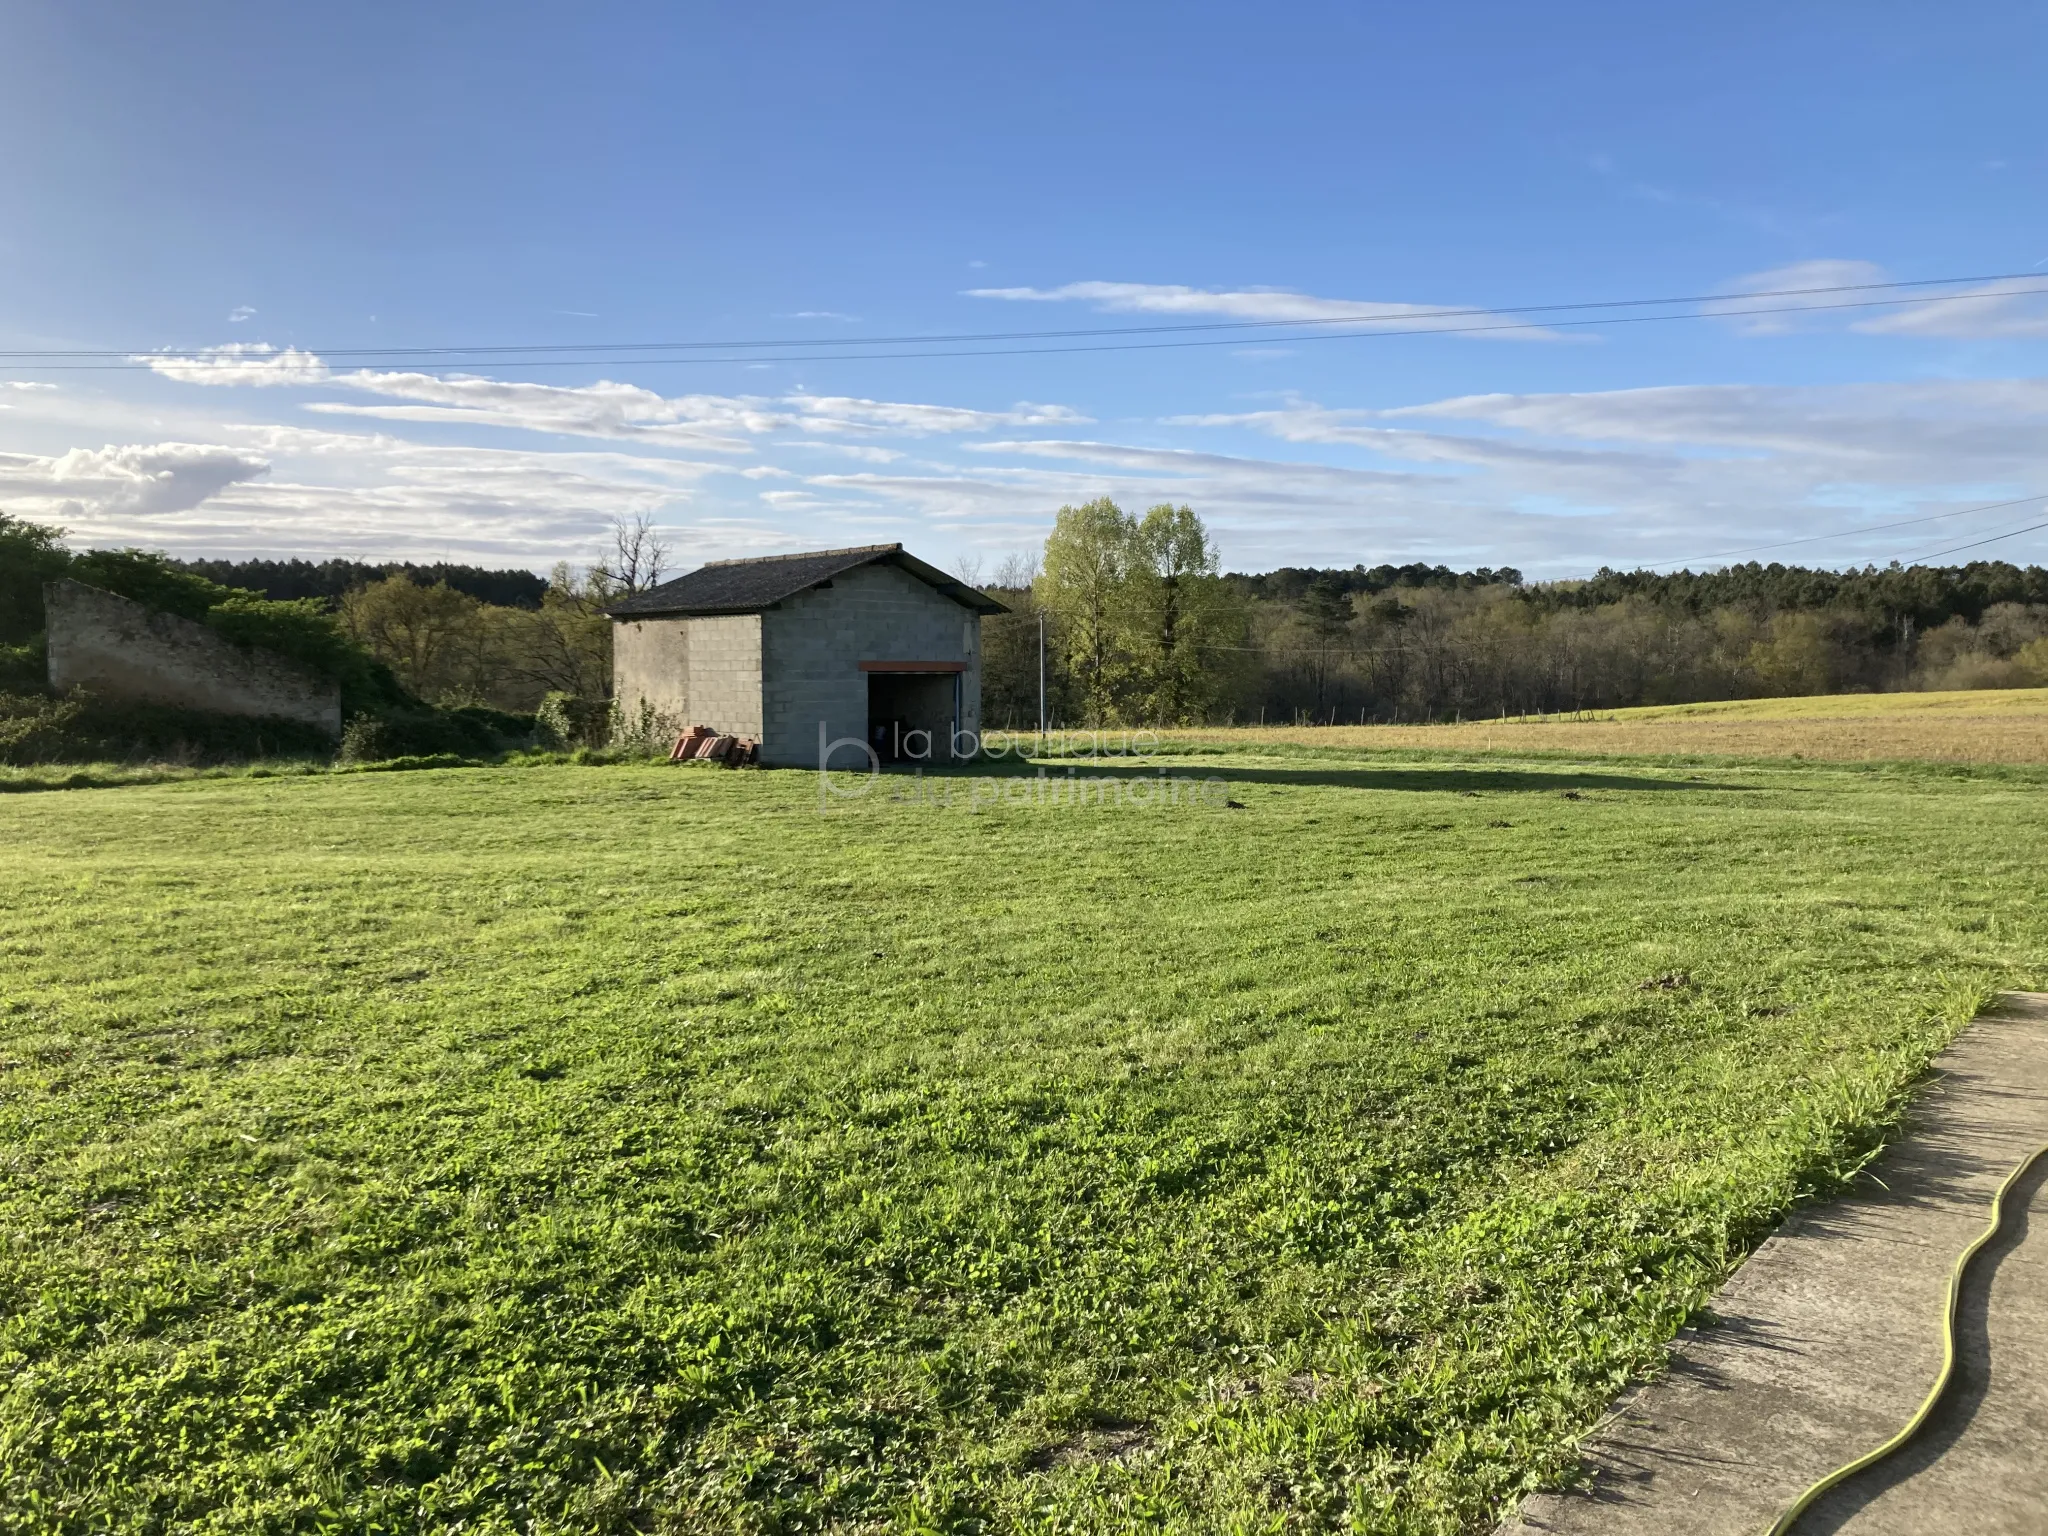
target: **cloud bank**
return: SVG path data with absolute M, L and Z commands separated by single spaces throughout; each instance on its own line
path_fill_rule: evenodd
M 1950 289 L 1933 289 L 1920 296 L 1909 291 L 1872 291 L 1889 280 L 1888 271 L 1873 262 L 1820 258 L 1748 274 L 1730 283 L 1731 297 L 1702 305 L 1705 314 L 1724 316 L 1742 335 L 1779 336 L 1837 328 L 1860 334 L 1949 339 L 2039 338 L 2048 335 L 2048 272 L 2038 279 L 2015 279 Z M 1800 294 L 1786 290 L 1833 288 L 1847 291 Z M 1743 299 L 1742 293 L 1775 293 L 1784 297 Z M 1743 315 L 1744 309 L 1769 308 L 1786 312 Z M 1882 307 L 1854 307 L 1876 300 Z
M 1235 567 L 1414 559 L 1519 567 L 1545 576 L 1681 558 L 2048 491 L 2048 379 L 2027 376 L 1825 385 L 1715 383 L 1604 390 L 1454 394 L 1371 408 L 1282 394 L 1248 408 L 1098 424 L 1071 404 L 898 401 L 850 393 L 670 394 L 619 379 L 567 384 L 413 370 L 337 369 L 309 351 L 253 342 L 146 360 L 159 377 L 194 388 L 188 399 L 294 412 L 293 422 L 201 416 L 159 427 L 153 408 L 129 445 L 74 392 L 9 391 L 9 434 L 67 421 L 103 446 L 0 456 L 0 509 L 70 525 L 82 539 L 212 553 L 443 555 L 541 565 L 590 553 L 608 517 L 644 512 L 660 520 L 685 559 L 902 538 L 942 559 L 957 551 L 1001 552 L 1037 543 L 1058 506 L 1108 494 L 1133 507 L 1187 501 L 1209 518 Z M 1738 316 L 1744 292 L 1885 282 L 1874 263 L 1827 259 L 1738 278 L 1708 312 L 1760 342 L 1809 329 L 1895 339 L 2048 335 L 2048 313 L 2016 283 L 1863 311 L 1822 308 L 1860 294 L 1786 296 L 1786 316 Z M 980 295 L 1025 302 L 1078 302 L 1127 313 L 1403 326 L 1423 308 L 1265 290 L 1080 282 L 1055 289 L 980 289 Z M 1801 548 L 1799 557 L 1831 563 L 1916 553 L 1919 530 Z M 2020 559 L 2048 556 L 2048 539 L 2036 537 L 1988 551 Z
M 914 436 L 981 432 L 1006 427 L 1081 423 L 1087 419 L 1065 406 L 1021 402 L 1004 411 L 804 393 L 783 396 L 663 395 L 641 386 L 607 380 L 569 386 L 495 379 L 480 375 L 366 370 L 334 372 L 315 354 L 258 343 L 225 345 L 178 356 L 145 355 L 137 359 L 161 376 L 184 383 L 225 387 L 319 386 L 379 398 L 375 405 L 323 399 L 306 405 L 311 412 L 426 424 L 491 427 L 544 433 L 618 439 L 723 452 L 749 452 L 749 439 L 786 430 L 854 436 L 888 434 Z
M 237 483 L 259 479 L 270 472 L 267 460 L 229 446 L 165 441 L 149 445 L 110 445 L 97 449 L 73 449 L 56 457 L 0 453 L 0 507 L 17 516 L 43 520 L 152 518 L 195 508 Z
M 1219 290 L 1173 285 L 1083 281 L 1048 289 L 1017 287 L 970 289 L 966 296 L 1024 302 L 1090 302 L 1100 311 L 1199 317 L 1282 324 L 1343 323 L 1372 328 L 1419 326 L 1450 331 L 1514 325 L 1517 330 L 1488 332 L 1501 339 L 1525 340 L 1556 335 L 1538 326 L 1525 325 L 1511 316 L 1474 307 L 1323 298 L 1279 288 Z

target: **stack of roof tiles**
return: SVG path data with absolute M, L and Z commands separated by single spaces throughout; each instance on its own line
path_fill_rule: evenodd
M 759 746 L 755 740 L 717 732 L 708 726 L 698 725 L 678 737 L 670 754 L 670 762 L 701 760 L 716 762 L 728 767 L 737 767 L 755 763 Z

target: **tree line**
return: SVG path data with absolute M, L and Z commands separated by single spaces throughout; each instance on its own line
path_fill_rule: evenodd
M 1136 515 L 1105 498 L 1060 509 L 1042 551 L 1006 560 L 985 586 L 1012 610 L 983 622 L 983 720 L 994 728 L 1032 728 L 1044 706 L 1049 725 L 1426 721 L 1789 694 L 2048 685 L 2048 569 L 2002 563 L 1833 570 L 1751 563 L 1703 573 L 1600 570 L 1588 579 L 1533 583 L 1511 568 L 1460 570 L 1421 563 L 1225 573 L 1212 534 L 1190 506 L 1161 505 Z M 610 602 L 661 581 L 670 555 L 647 518 L 615 523 L 608 552 L 587 570 L 558 564 L 548 577 L 468 566 L 291 561 L 183 562 L 135 551 L 68 552 L 55 530 L 0 516 L 0 689 L 41 686 L 41 581 L 65 572 L 293 655 L 343 679 L 345 698 L 385 712 L 412 704 L 532 714 L 548 704 L 596 740 L 610 694 Z
M 988 588 L 1013 611 L 984 622 L 984 720 L 993 728 L 1031 728 L 1040 717 L 1041 673 L 1048 724 L 1430 721 L 1779 695 L 2048 685 L 2048 570 L 1988 560 L 1955 567 L 1874 567 L 1837 571 L 1752 562 L 1706 573 L 1602 570 L 1582 580 L 1529 583 L 1513 568 L 1461 571 L 1421 564 L 1224 574 L 1207 529 L 1189 507 L 1158 506 L 1138 517 L 1105 500 L 1061 509 L 1041 555 L 1007 560 Z
M 400 575 L 419 586 L 443 585 L 488 605 L 536 610 L 542 607 L 552 581 L 527 570 L 487 568 L 455 563 L 365 562 L 337 558 L 318 562 L 301 559 L 202 559 L 169 561 L 174 567 L 226 587 L 256 592 L 271 600 L 288 601 L 312 598 L 335 604 L 354 590 Z

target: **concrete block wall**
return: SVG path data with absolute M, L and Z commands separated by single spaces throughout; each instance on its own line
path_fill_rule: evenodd
M 981 690 L 980 617 L 899 568 L 879 563 L 841 574 L 828 587 L 797 594 L 762 615 L 762 762 L 787 766 L 817 766 L 819 722 L 824 722 L 828 741 L 846 737 L 865 741 L 868 721 L 868 675 L 859 669 L 862 661 L 941 661 L 966 663 L 961 682 L 962 729 L 979 731 Z M 866 758 L 849 746 L 834 754 L 833 766 L 859 766 Z
M 689 643 L 692 621 L 679 617 L 614 622 L 613 629 L 613 695 L 626 721 L 638 720 L 643 699 L 659 717 L 691 724 L 689 704 Z
M 690 724 L 703 724 L 723 732 L 759 739 L 762 733 L 763 642 L 761 614 L 688 618 L 688 680 L 686 717 Z
M 338 737 L 342 724 L 339 684 L 307 672 L 274 652 L 237 646 L 204 624 L 163 613 L 97 588 L 65 578 L 45 585 L 49 681 L 59 692 L 82 688 L 105 697 L 237 715 L 285 719 L 312 725 Z

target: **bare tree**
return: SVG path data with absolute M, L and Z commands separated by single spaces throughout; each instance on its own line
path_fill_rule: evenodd
M 980 589 L 984 563 L 981 556 L 962 553 L 955 559 L 955 572 L 963 583 L 970 587 Z
M 610 524 L 611 542 L 609 552 L 592 566 L 592 573 L 602 584 L 608 595 L 633 595 L 658 585 L 668 567 L 670 550 L 660 537 L 649 514 L 639 512 L 629 519 L 615 516 Z
M 1037 579 L 1040 569 L 1040 560 L 1037 552 L 1014 552 L 1005 556 L 996 569 L 993 585 L 996 589 L 1021 590 L 1030 588 Z

